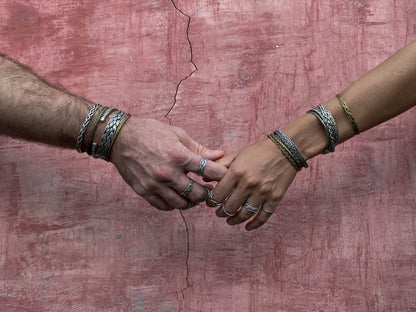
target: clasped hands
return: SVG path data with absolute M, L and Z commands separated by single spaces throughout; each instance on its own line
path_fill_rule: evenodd
M 194 141 L 183 129 L 150 119 L 142 119 L 131 117 L 123 129 L 114 145 L 111 160 L 125 181 L 132 187 L 135 192 L 144 198 L 152 205 L 160 210 L 186 209 L 204 201 L 211 207 L 217 207 L 216 213 L 218 217 L 227 218 L 228 225 L 234 225 L 247 222 L 245 226 L 246 230 L 253 230 L 263 225 L 273 213 L 284 194 L 296 175 L 296 171 L 290 163 L 281 153 L 271 140 L 266 139 L 249 146 L 234 154 L 224 157 L 224 152 L 219 150 L 211 150 Z M 189 178 L 187 174 L 192 172 L 201 175 L 206 182 L 218 181 L 217 185 L 212 189 Z

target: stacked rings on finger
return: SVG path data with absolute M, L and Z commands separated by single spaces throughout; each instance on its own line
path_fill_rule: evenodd
M 235 216 L 236 214 L 237 213 L 232 214 L 226 211 L 225 206 L 225 205 L 223 202 L 221 205 L 221 210 L 226 216 L 231 217 Z
M 190 193 L 190 192 L 192 189 L 194 184 L 194 180 L 193 180 L 189 178 L 189 180 L 188 184 L 183 192 L 180 193 L 181 196 L 185 196 Z
M 208 158 L 202 157 L 199 164 L 198 168 L 197 173 L 198 176 L 202 176 L 204 171 L 207 164 L 207 159 Z
M 246 201 L 243 205 L 243 208 L 247 210 L 248 212 L 255 213 L 257 212 L 259 208 L 249 205 Z

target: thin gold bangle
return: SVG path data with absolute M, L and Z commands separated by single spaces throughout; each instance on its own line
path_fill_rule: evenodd
M 360 132 L 358 128 L 357 124 L 350 110 L 345 101 L 341 95 L 342 94 L 336 94 L 336 96 L 339 102 L 340 103 L 351 122 L 354 130 L 354 132 L 357 136 Z
M 296 171 L 300 171 L 301 169 L 296 162 L 293 155 L 291 153 L 283 143 L 277 138 L 276 138 L 274 134 L 272 133 L 271 135 L 270 133 L 267 137 L 274 142 L 284 155 L 290 162 L 296 170 Z

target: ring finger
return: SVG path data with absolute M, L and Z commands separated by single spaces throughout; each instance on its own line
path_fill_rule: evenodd
M 235 225 L 240 224 L 248 220 L 258 213 L 259 209 L 261 205 L 260 200 L 254 200 L 250 197 L 248 200 L 243 203 L 241 208 L 235 216 L 226 220 L 229 225 Z
M 279 203 L 280 202 L 265 202 L 255 218 L 246 224 L 246 230 L 249 231 L 256 229 L 262 226 L 272 215 L 276 209 L 276 208 Z
M 192 202 L 197 203 L 204 201 L 207 197 L 207 187 L 201 185 L 185 175 L 181 175 L 181 176 L 176 183 L 171 187 L 181 196 L 192 201 Z

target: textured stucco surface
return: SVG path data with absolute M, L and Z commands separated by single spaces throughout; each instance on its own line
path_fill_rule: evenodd
M 274 215 L 262 229 L 247 234 L 242 227 L 229 227 L 205 206 L 184 213 L 189 233 L 179 212 L 163 213 L 152 208 L 123 182 L 112 165 L 72 152 L 0 136 L 0 311 L 271 311 L 416 311 L 416 127 L 416 113 L 414 109 L 339 146 L 336 153 L 311 159 L 310 169 L 300 172 Z M 135 115 L 162 120 L 175 103 L 168 116 L 173 124 L 184 128 L 203 144 L 231 153 L 305 113 L 311 107 L 326 100 L 407 43 L 416 39 L 416 0 L 321 1 L 245 0 L 202 1 L 176 0 L 176 9 L 170 0 L 119 1 L 0 0 L 0 51 L 28 65 L 51 82 L 99 103 L 119 107 Z M 187 36 L 188 16 L 190 17 L 189 31 L 193 60 L 198 70 L 181 83 L 175 100 L 177 84 L 195 70 Z

